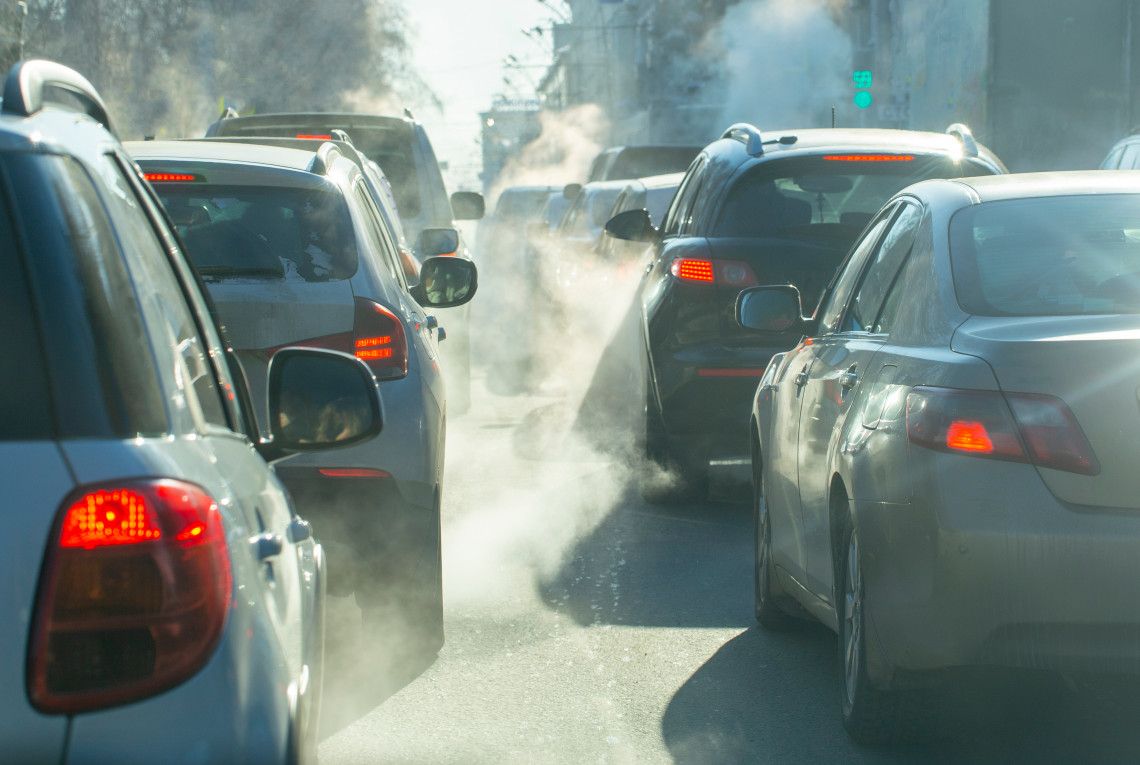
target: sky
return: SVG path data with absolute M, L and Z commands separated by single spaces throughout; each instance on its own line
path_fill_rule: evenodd
M 539 66 L 550 63 L 549 31 L 539 43 L 525 36 L 521 30 L 539 25 L 548 29 L 556 15 L 538 0 L 406 0 L 407 14 L 414 28 L 414 64 L 443 104 L 442 112 L 420 107 L 414 116 L 424 124 L 440 161 L 448 163 L 445 175 L 449 191 L 482 189 L 477 175 L 481 168 L 481 148 L 477 142 L 480 132 L 479 112 L 489 108 L 496 93 L 515 98 L 533 96 L 533 85 L 545 71 Z M 534 67 L 512 71 L 504 67 L 504 59 L 513 54 L 522 64 Z M 502 82 L 505 75 L 517 84 L 513 89 Z M 558 0 L 551 0 L 556 7 L 565 8 Z

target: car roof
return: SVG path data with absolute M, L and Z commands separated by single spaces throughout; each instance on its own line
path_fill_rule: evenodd
M 629 182 L 639 182 L 647 189 L 655 189 L 679 186 L 679 185 L 685 174 L 684 172 L 678 172 L 636 179 Z
M 246 143 L 232 143 L 221 141 L 192 141 L 135 141 L 123 143 L 129 154 L 137 160 L 149 159 L 224 162 L 261 165 L 308 172 L 314 163 L 314 151 Z
M 417 124 L 414 120 L 404 116 L 361 114 L 346 112 L 281 112 L 228 118 L 220 121 L 214 125 L 232 124 L 246 127 L 267 126 L 292 126 L 325 127 L 331 125 L 342 128 L 361 127 L 410 127 Z
M 982 176 L 954 179 L 941 179 L 924 181 L 914 187 L 920 194 L 922 187 L 930 188 L 937 184 L 943 186 L 950 184 L 959 188 L 966 186 L 972 191 L 977 203 L 1015 199 L 1122 193 L 1140 193 L 1140 171 L 1124 170 L 1083 170 Z
M 956 137 L 943 133 L 889 129 L 859 128 L 835 128 L 831 129 L 805 129 L 761 130 L 760 134 L 765 142 L 762 156 L 776 156 L 786 153 L 812 152 L 832 148 L 842 148 L 879 149 L 885 151 L 915 151 L 927 153 L 962 154 L 962 145 Z M 746 146 L 740 141 L 730 138 L 722 138 L 712 145 L 730 142 L 744 151 Z M 780 139 L 794 136 L 796 140 L 790 143 L 781 143 Z

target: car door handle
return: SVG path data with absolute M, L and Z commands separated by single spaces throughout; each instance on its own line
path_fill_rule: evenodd
M 254 545 L 258 559 L 263 561 L 269 558 L 277 556 L 283 551 L 284 545 L 283 539 L 281 534 L 272 532 L 266 532 L 256 536 L 251 539 L 251 543 Z
M 296 518 L 289 524 L 287 532 L 290 542 L 296 544 L 312 538 L 311 524 L 305 520 L 300 518 Z
M 437 331 L 437 342 L 441 342 L 447 339 L 447 333 L 443 327 L 438 327 Z
M 437 328 L 439 326 L 437 318 L 433 315 L 426 315 L 424 322 L 428 330 L 432 330 Z
M 805 370 L 801 372 L 794 376 L 794 383 L 799 387 L 804 386 L 808 381 L 808 376 Z

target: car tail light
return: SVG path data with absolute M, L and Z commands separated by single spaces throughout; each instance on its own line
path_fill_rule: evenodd
M 378 377 L 388 379 L 403 377 L 408 373 L 408 351 L 406 337 L 403 325 L 397 316 L 385 307 L 367 299 L 356 297 L 353 334 L 354 354 L 368 365 Z
M 144 176 L 147 181 L 153 183 L 176 182 L 180 183 L 193 182 L 199 182 L 205 179 L 201 176 L 194 174 L 160 173 L 144 173 Z
M 193 675 L 209 660 L 222 635 L 232 600 L 232 577 L 225 533 L 217 503 L 198 486 L 163 478 L 88 489 L 73 495 L 63 504 L 44 563 L 29 648 L 27 682 L 31 702 L 41 712 L 73 714 L 131 702 L 163 691 Z
M 741 288 L 759 285 L 757 277 L 749 264 L 745 261 L 708 259 L 676 258 L 671 265 L 670 272 L 678 281 L 697 283 L 714 284 Z
M 356 297 L 355 301 L 353 331 L 296 341 L 263 351 L 269 359 L 281 348 L 290 347 L 324 348 L 352 354 L 364 361 L 379 379 L 395 379 L 406 376 L 408 365 L 408 353 L 406 337 L 403 325 L 396 315 L 383 306 L 364 298 Z
M 299 134 L 295 136 L 297 139 L 314 140 L 326 140 L 324 141 L 332 140 L 332 134 Z
M 915 158 L 911 155 L 862 154 L 848 154 L 844 155 L 827 155 L 823 158 L 828 161 L 861 162 L 903 162 L 910 161 Z
M 1099 465 L 1087 440 L 1068 407 L 1057 397 L 1043 395 L 925 387 L 916 387 L 907 396 L 907 430 L 909 443 L 935 450 L 1017 462 L 1090 475 L 1099 474 Z

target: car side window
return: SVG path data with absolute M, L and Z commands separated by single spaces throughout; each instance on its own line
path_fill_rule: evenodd
M 1099 169 L 1112 170 L 1117 169 L 1124 147 L 1113 149 L 1101 164 Z
M 199 431 L 201 423 L 230 428 L 217 377 L 208 355 L 208 349 L 186 304 L 186 298 L 166 258 L 164 245 L 154 230 L 143 203 L 118 163 L 109 154 L 100 158 L 99 169 L 108 190 L 107 206 L 114 221 L 150 333 L 175 432 L 187 433 Z
M 923 214 L 922 208 L 915 204 L 903 203 L 899 212 L 894 218 L 864 275 L 863 280 L 855 293 L 843 325 L 845 331 L 871 331 L 885 297 L 912 245 Z
M 820 320 L 818 334 L 822 335 L 840 331 L 839 322 L 842 317 L 844 309 L 857 284 L 867 261 L 875 249 L 881 234 L 897 206 L 893 206 L 881 212 L 873 222 L 842 265 L 830 288 L 823 297 L 819 314 Z
M 685 216 L 691 209 L 693 202 L 693 193 L 695 188 L 700 185 L 699 180 L 707 163 L 707 158 L 702 156 L 694 161 L 679 187 L 673 201 L 666 214 L 662 229 L 663 236 L 671 236 L 679 234 L 685 221 Z
M 383 266 L 402 289 L 407 289 L 394 244 L 389 239 L 386 234 L 386 227 L 362 181 L 356 184 L 354 192 L 358 201 L 366 216 L 366 227 L 369 241 L 377 257 Z

